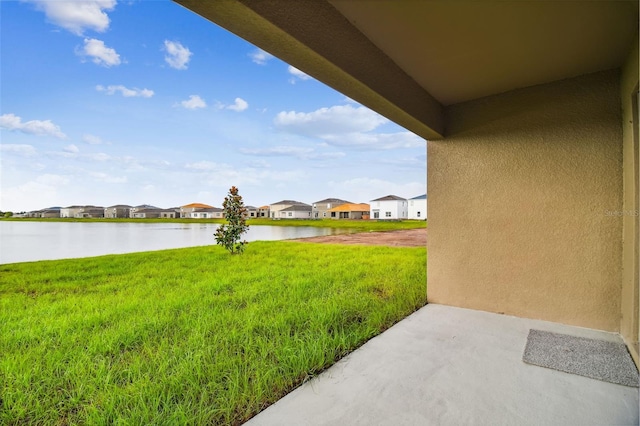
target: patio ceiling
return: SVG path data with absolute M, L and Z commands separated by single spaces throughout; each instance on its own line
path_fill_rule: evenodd
M 175 0 L 181 4 L 425 138 L 436 139 L 445 135 L 443 112 L 446 106 L 520 88 L 619 67 L 626 57 L 638 30 L 638 1 L 448 1 L 385 0 L 369 1 L 335 0 Z

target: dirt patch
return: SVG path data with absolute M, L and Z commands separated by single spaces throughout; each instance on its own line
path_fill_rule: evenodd
M 427 228 L 419 228 L 419 229 L 378 232 L 374 232 L 334 235 L 296 239 L 290 241 L 294 241 L 318 243 L 343 244 L 370 245 L 378 245 L 402 247 L 422 247 L 426 246 L 427 238 Z

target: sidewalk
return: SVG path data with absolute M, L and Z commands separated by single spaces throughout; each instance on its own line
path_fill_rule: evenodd
M 530 328 L 597 339 L 621 341 L 616 334 L 447 306 L 430 304 L 370 341 L 316 378 L 306 383 L 246 423 L 250 426 L 317 425 L 547 425 L 587 425 L 638 424 L 638 388 L 623 386 L 523 363 L 522 356 Z

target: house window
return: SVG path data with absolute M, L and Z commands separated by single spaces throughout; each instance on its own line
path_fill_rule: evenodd
M 421 216 L 421 212 L 419 210 L 417 213 L 417 217 L 420 217 Z
M 288 216 L 291 217 L 292 217 L 292 212 L 288 212 Z
M 331 212 L 331 217 L 333 218 L 337 217 L 335 215 L 335 212 Z
M 391 212 L 387 211 L 386 213 L 385 211 L 385 217 L 391 217 Z

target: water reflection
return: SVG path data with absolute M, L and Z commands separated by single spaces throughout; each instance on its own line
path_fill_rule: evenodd
M 191 224 L 175 223 L 107 223 L 85 222 L 36 222 L 0 221 L 0 264 L 30 261 L 85 257 L 104 255 L 208 245 L 215 244 L 214 233 L 218 225 L 198 223 Z M 243 239 L 248 241 L 293 239 L 342 233 L 349 231 L 325 228 L 305 227 L 251 226 Z

